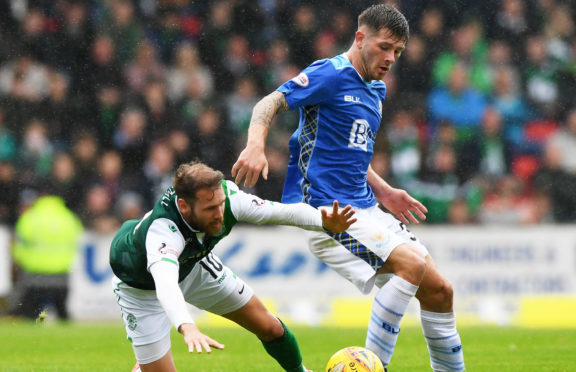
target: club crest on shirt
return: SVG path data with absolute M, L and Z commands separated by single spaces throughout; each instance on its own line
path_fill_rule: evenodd
M 295 83 L 302 87 L 307 87 L 309 83 L 309 80 L 307 75 L 303 72 L 302 72 L 291 80 L 295 82 Z
M 377 248 L 381 248 L 388 244 L 390 237 L 389 235 L 384 236 L 383 234 L 379 233 L 377 234 L 371 238 L 375 243 L 375 247 Z

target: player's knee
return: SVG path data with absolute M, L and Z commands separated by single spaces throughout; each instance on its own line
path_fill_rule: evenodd
M 440 297 L 439 302 L 440 302 L 447 305 L 452 305 L 454 292 L 452 284 L 447 280 L 445 278 L 442 282 L 440 289 Z
M 284 328 L 280 320 L 272 315 L 269 315 L 265 322 L 264 320 L 258 330 L 257 337 L 263 341 L 271 341 L 279 338 L 284 335 Z
M 427 263 L 424 257 L 417 254 L 413 254 L 409 260 L 403 261 L 402 265 L 396 270 L 395 274 L 415 285 L 419 285 L 423 278 L 426 271 Z
M 414 261 L 411 264 L 411 270 L 412 274 L 419 284 L 422 280 L 426 271 L 427 265 L 425 258 L 419 255 L 415 255 Z
M 443 278 L 430 288 L 422 288 L 416 296 L 422 305 L 427 308 L 440 312 L 446 312 L 451 311 L 453 300 L 453 295 L 454 293 L 452 285 L 449 281 Z

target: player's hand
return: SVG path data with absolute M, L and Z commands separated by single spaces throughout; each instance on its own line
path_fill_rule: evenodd
M 419 220 L 425 220 L 426 218 L 427 208 L 421 203 L 410 195 L 404 190 L 395 188 L 391 188 L 386 193 L 379 195 L 378 200 L 386 209 L 397 217 L 401 221 L 406 224 L 414 223 L 415 224 L 419 224 Z
M 332 210 L 330 213 L 327 209 L 321 209 L 323 227 L 328 230 L 334 233 L 340 233 L 346 231 L 353 223 L 357 221 L 357 218 L 352 218 L 355 212 L 350 205 L 348 205 L 339 211 L 339 205 L 337 201 L 334 200 Z
M 183 334 L 184 340 L 188 346 L 190 354 L 191 353 L 195 352 L 202 353 L 203 348 L 207 353 L 211 353 L 211 347 L 218 349 L 224 349 L 225 346 L 214 340 L 208 336 L 200 332 L 196 325 L 192 323 L 185 323 L 179 326 L 178 331 Z
M 268 164 L 263 147 L 251 146 L 247 146 L 240 154 L 236 162 L 233 166 L 231 172 L 232 176 L 235 177 L 235 183 L 239 185 L 244 179 L 244 186 L 251 187 L 257 183 L 260 173 L 262 173 L 263 179 L 267 180 L 268 174 Z

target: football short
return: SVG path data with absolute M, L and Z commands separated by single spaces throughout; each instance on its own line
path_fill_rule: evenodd
M 211 253 L 197 264 L 185 279 L 179 283 L 186 302 L 200 309 L 219 315 L 227 314 L 244 306 L 254 295 L 253 289 L 238 277 L 226 266 L 222 264 L 218 257 Z M 133 288 L 121 282 L 115 275 L 113 281 L 114 291 L 117 296 L 128 339 L 132 342 L 133 346 L 147 345 L 164 340 L 170 333 L 172 325 L 169 319 L 157 298 L 155 291 Z
M 308 232 L 309 236 L 309 248 L 313 254 L 342 276 L 352 283 L 364 294 L 370 293 L 374 285 L 380 287 L 391 278 L 393 274 L 376 274 L 394 249 L 401 244 L 408 243 L 427 255 L 427 249 L 402 222 L 395 218 L 392 214 L 384 212 L 377 206 L 365 209 L 355 209 L 357 221 L 344 233 L 337 234 L 313 231 Z M 331 210 L 333 206 L 326 206 L 321 208 Z

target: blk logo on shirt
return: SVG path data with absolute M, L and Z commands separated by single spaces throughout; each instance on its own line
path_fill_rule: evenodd
M 344 97 L 344 101 L 347 102 L 357 103 L 360 102 L 360 97 L 355 97 L 351 95 L 345 95 Z

